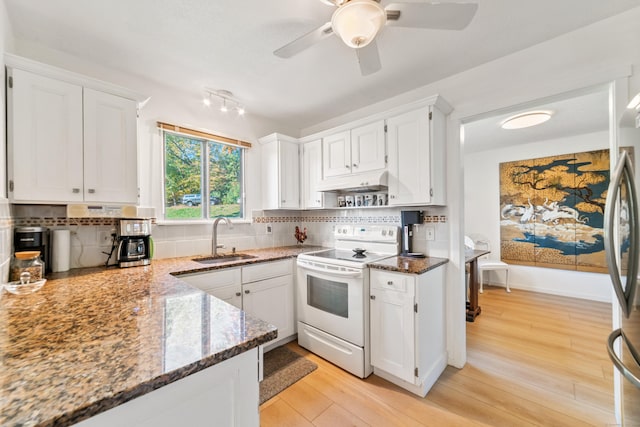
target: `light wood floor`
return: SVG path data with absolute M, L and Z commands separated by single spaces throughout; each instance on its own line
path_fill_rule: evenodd
M 613 412 L 613 368 L 606 354 L 605 343 L 610 328 L 611 310 L 609 304 L 593 302 L 515 290 L 509 295 L 502 288 L 488 287 L 480 297 L 482 313 L 474 323 L 467 323 L 468 362 L 462 370 L 449 367 L 423 400 L 373 375 L 365 380 L 358 379 L 291 342 L 288 346 L 318 364 L 318 369 L 261 406 L 261 426 L 469 426 L 480 425 L 503 426 L 611 426 L 615 424 Z

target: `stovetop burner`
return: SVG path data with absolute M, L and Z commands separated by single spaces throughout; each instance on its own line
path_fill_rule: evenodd
M 368 257 L 363 253 L 366 252 L 366 249 L 358 248 L 353 249 L 353 252 L 355 252 L 354 256 L 353 254 L 353 258 L 357 258 L 359 259 Z

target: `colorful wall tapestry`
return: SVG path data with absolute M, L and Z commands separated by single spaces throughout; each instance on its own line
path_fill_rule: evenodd
M 507 263 L 607 273 L 604 248 L 604 233 L 603 229 L 605 200 L 610 177 L 609 149 L 589 152 L 504 163 L 500 163 L 501 247 L 501 259 Z

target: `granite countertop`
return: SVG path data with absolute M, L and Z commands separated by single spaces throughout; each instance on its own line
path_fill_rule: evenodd
M 422 274 L 426 272 L 449 262 L 449 260 L 445 258 L 430 257 L 422 258 L 417 258 L 397 256 L 395 257 L 387 258 L 367 265 L 371 268 L 396 272 L 412 274 Z
M 190 257 L 154 260 L 150 266 L 127 268 L 87 268 L 52 274 L 42 289 L 31 295 L 15 295 L 5 292 L 0 301 L 0 426 L 65 426 L 75 423 L 267 342 L 277 337 L 277 328 L 242 311 L 181 281 L 173 274 L 210 270 L 294 257 L 303 252 L 321 248 L 309 246 L 296 246 L 244 251 L 257 257 L 252 259 L 211 265 L 196 263 Z

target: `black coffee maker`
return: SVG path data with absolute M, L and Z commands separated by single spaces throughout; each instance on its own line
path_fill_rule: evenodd
M 413 226 L 416 224 L 423 224 L 423 211 L 401 211 L 402 239 L 402 256 L 415 257 L 425 257 L 425 255 L 421 253 L 417 253 L 413 252 L 412 242 L 413 238 Z
M 50 252 L 49 229 L 45 227 L 17 227 L 14 231 L 14 252 L 31 251 L 39 251 L 41 260 L 45 263 L 45 272 L 47 273 L 51 272 L 51 259 Z
M 129 267 L 149 265 L 151 261 L 153 241 L 151 237 L 151 220 L 147 219 L 120 219 L 118 229 L 118 241 L 117 258 L 119 267 Z

